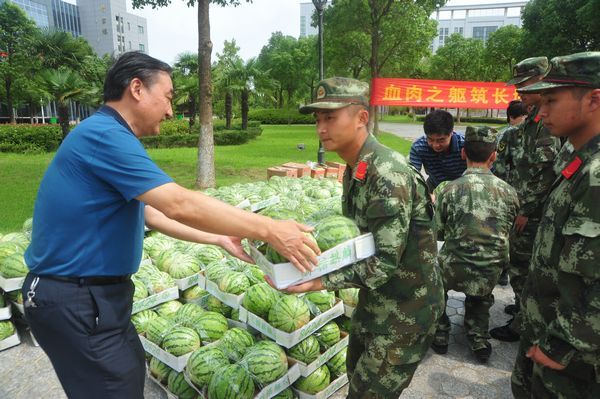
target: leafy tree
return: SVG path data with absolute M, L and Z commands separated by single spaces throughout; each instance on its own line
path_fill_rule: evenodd
M 10 123 L 15 123 L 14 106 L 14 97 L 13 84 L 20 79 L 24 79 L 31 71 L 32 64 L 35 64 L 36 60 L 31 60 L 35 43 L 36 37 L 39 33 L 39 29 L 35 25 L 33 21 L 29 19 L 23 10 L 10 2 L 2 2 L 0 5 L 0 51 L 6 54 L 5 59 L 0 61 L 0 77 L 3 81 L 5 102 L 10 114 Z
M 173 81 L 175 90 L 174 105 L 179 106 L 186 105 L 189 116 L 189 130 L 192 132 L 197 114 L 199 94 L 198 63 L 198 54 L 186 52 L 179 55 L 174 65 Z
M 513 25 L 508 25 L 500 28 L 491 34 L 488 39 L 485 46 L 485 59 L 488 69 L 486 75 L 486 80 L 496 81 L 501 80 L 507 80 L 511 77 L 512 68 L 516 62 L 520 61 L 520 57 L 522 36 L 522 29 Z
M 600 0 L 530 0 L 523 10 L 522 17 L 524 34 L 523 39 L 523 57 L 546 55 L 550 57 L 584 51 L 597 50 L 600 46 L 600 24 L 598 24 L 598 16 L 600 12 Z
M 190 7 L 198 5 L 198 38 L 199 72 L 200 122 L 199 157 L 196 184 L 199 188 L 215 187 L 214 146 L 214 140 L 212 118 L 213 114 L 212 107 L 211 55 L 213 46 L 210 37 L 210 26 L 209 7 L 211 3 L 223 6 L 231 5 L 236 6 L 243 0 L 187 0 L 186 4 Z M 139 8 L 149 4 L 153 8 L 168 6 L 172 0 L 133 0 L 133 8 Z
M 431 59 L 431 69 L 430 74 L 432 78 L 436 79 L 459 80 L 482 80 L 484 61 L 484 45 L 482 40 L 471 38 L 465 38 L 461 35 L 456 33 L 448 37 L 444 46 L 439 48 L 436 53 Z
M 243 63 L 239 53 L 239 48 L 233 38 L 231 42 L 226 40 L 224 43 L 223 53 L 217 55 L 218 60 L 215 67 L 216 85 L 224 95 L 225 99 L 225 113 L 226 127 L 228 130 L 231 126 L 233 101 L 233 90 L 240 90 L 241 84 L 237 81 L 241 80 L 237 73 Z

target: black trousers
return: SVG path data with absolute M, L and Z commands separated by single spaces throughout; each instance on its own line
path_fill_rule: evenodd
M 145 375 L 144 351 L 130 318 L 133 293 L 133 284 L 129 281 L 109 285 L 81 286 L 75 283 L 57 281 L 41 277 L 36 289 L 34 300 L 37 306 L 25 308 L 25 317 L 30 325 L 33 335 L 50 359 L 64 390 L 69 398 L 101 399 L 120 398 L 132 399 L 143 398 Z M 23 287 L 23 297 L 26 298 L 33 276 L 28 274 Z

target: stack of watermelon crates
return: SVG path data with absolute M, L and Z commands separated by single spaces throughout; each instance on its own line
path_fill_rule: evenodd
M 5 296 L 4 291 L 0 289 L 0 351 L 7 349 L 20 344 L 20 339 L 14 324 L 11 320 L 12 315 L 10 303 Z

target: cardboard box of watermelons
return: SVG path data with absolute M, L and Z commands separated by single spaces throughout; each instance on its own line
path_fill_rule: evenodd
M 301 361 L 293 357 L 293 353 L 289 351 L 288 355 L 299 367 L 301 376 L 306 377 L 313 373 L 313 372 L 326 363 L 332 358 L 336 355 L 342 350 L 348 346 L 349 338 L 349 334 L 342 331 L 340 335 L 341 339 L 337 343 L 321 353 L 317 358 L 317 359 L 308 364 Z
M 348 379 L 347 374 L 343 374 L 333 381 L 324 389 L 314 394 L 307 393 L 293 386 L 293 391 L 295 392 L 299 399 L 325 399 L 331 396 L 345 385 L 348 383 Z
M 13 323 L 8 320 L 0 321 L 0 330 L 4 336 L 8 334 L 12 334 L 0 340 L 0 351 L 4 350 L 17 345 L 20 344 L 20 339 L 15 327 Z

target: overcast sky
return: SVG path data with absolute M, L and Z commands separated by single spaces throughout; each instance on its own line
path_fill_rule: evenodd
M 242 0 L 243 4 L 238 7 L 222 7 L 211 5 L 210 13 L 211 25 L 211 38 L 213 42 L 213 60 L 222 49 L 224 41 L 234 38 L 240 50 L 240 55 L 245 59 L 257 56 L 270 37 L 272 32 L 279 31 L 286 35 L 298 37 L 300 30 L 300 3 L 307 1 L 295 0 L 255 0 L 251 3 L 246 3 Z M 128 11 L 146 18 L 148 24 L 149 54 L 172 64 L 178 54 L 188 51 L 197 52 L 197 7 L 187 8 L 185 0 L 172 0 L 172 4 L 165 8 L 154 10 L 149 7 L 139 10 L 133 10 L 131 6 L 131 0 L 128 0 Z M 496 3 L 502 0 L 450 0 L 447 5 L 463 5 Z M 520 0 L 503 0 L 505 2 L 511 2 Z

